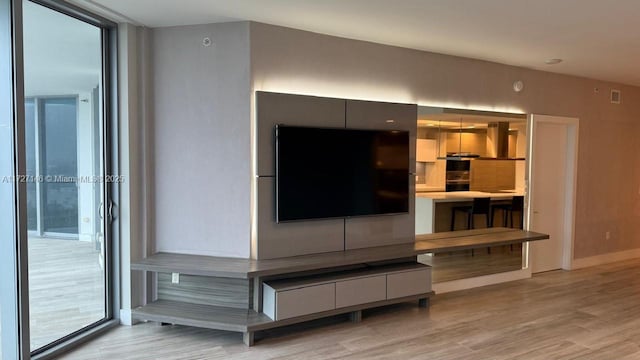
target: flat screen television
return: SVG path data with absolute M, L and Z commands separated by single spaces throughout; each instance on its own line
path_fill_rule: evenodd
M 281 222 L 314 219 L 336 218 L 405 213 L 409 212 L 409 133 L 404 131 L 344 129 L 302 127 L 277 125 L 275 129 L 276 149 L 276 221 Z

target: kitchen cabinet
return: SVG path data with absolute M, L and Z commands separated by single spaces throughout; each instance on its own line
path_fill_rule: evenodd
M 437 157 L 437 144 L 436 140 L 430 139 L 417 139 L 416 156 L 416 161 L 421 162 L 435 162 Z

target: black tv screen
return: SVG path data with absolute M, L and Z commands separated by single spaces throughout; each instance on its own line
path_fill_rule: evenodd
M 278 125 L 275 130 L 276 142 L 276 222 L 312 219 L 350 217 L 383 214 L 405 213 L 409 211 L 409 133 L 405 131 L 387 131 L 299 127 Z

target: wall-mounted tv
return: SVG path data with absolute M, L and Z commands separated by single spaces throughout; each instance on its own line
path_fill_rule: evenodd
M 301 127 L 279 125 L 275 126 L 276 151 L 276 222 L 316 219 L 351 217 L 372 215 L 405 213 L 409 212 L 409 133 L 405 131 L 371 130 Z

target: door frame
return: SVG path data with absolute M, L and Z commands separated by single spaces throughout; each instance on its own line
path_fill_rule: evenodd
M 531 180 L 540 173 L 535 170 L 534 161 L 536 155 L 533 150 L 534 142 L 536 139 L 536 132 L 537 124 L 543 123 L 563 125 L 567 128 L 567 142 L 565 152 L 567 159 L 567 175 L 565 179 L 563 239 L 562 242 L 562 269 L 570 271 L 573 267 L 573 263 L 575 228 L 575 217 L 577 186 L 578 154 L 579 126 L 579 118 L 534 114 L 529 114 L 527 122 L 528 142 L 527 149 L 525 177 L 526 194 L 525 198 L 526 204 L 524 227 L 528 231 L 530 228 L 531 217 L 533 213 L 531 206 L 532 196 L 536 190 Z M 524 259 L 524 266 L 529 268 L 530 264 L 529 260 L 529 247 L 527 243 L 526 251 L 526 255 Z

